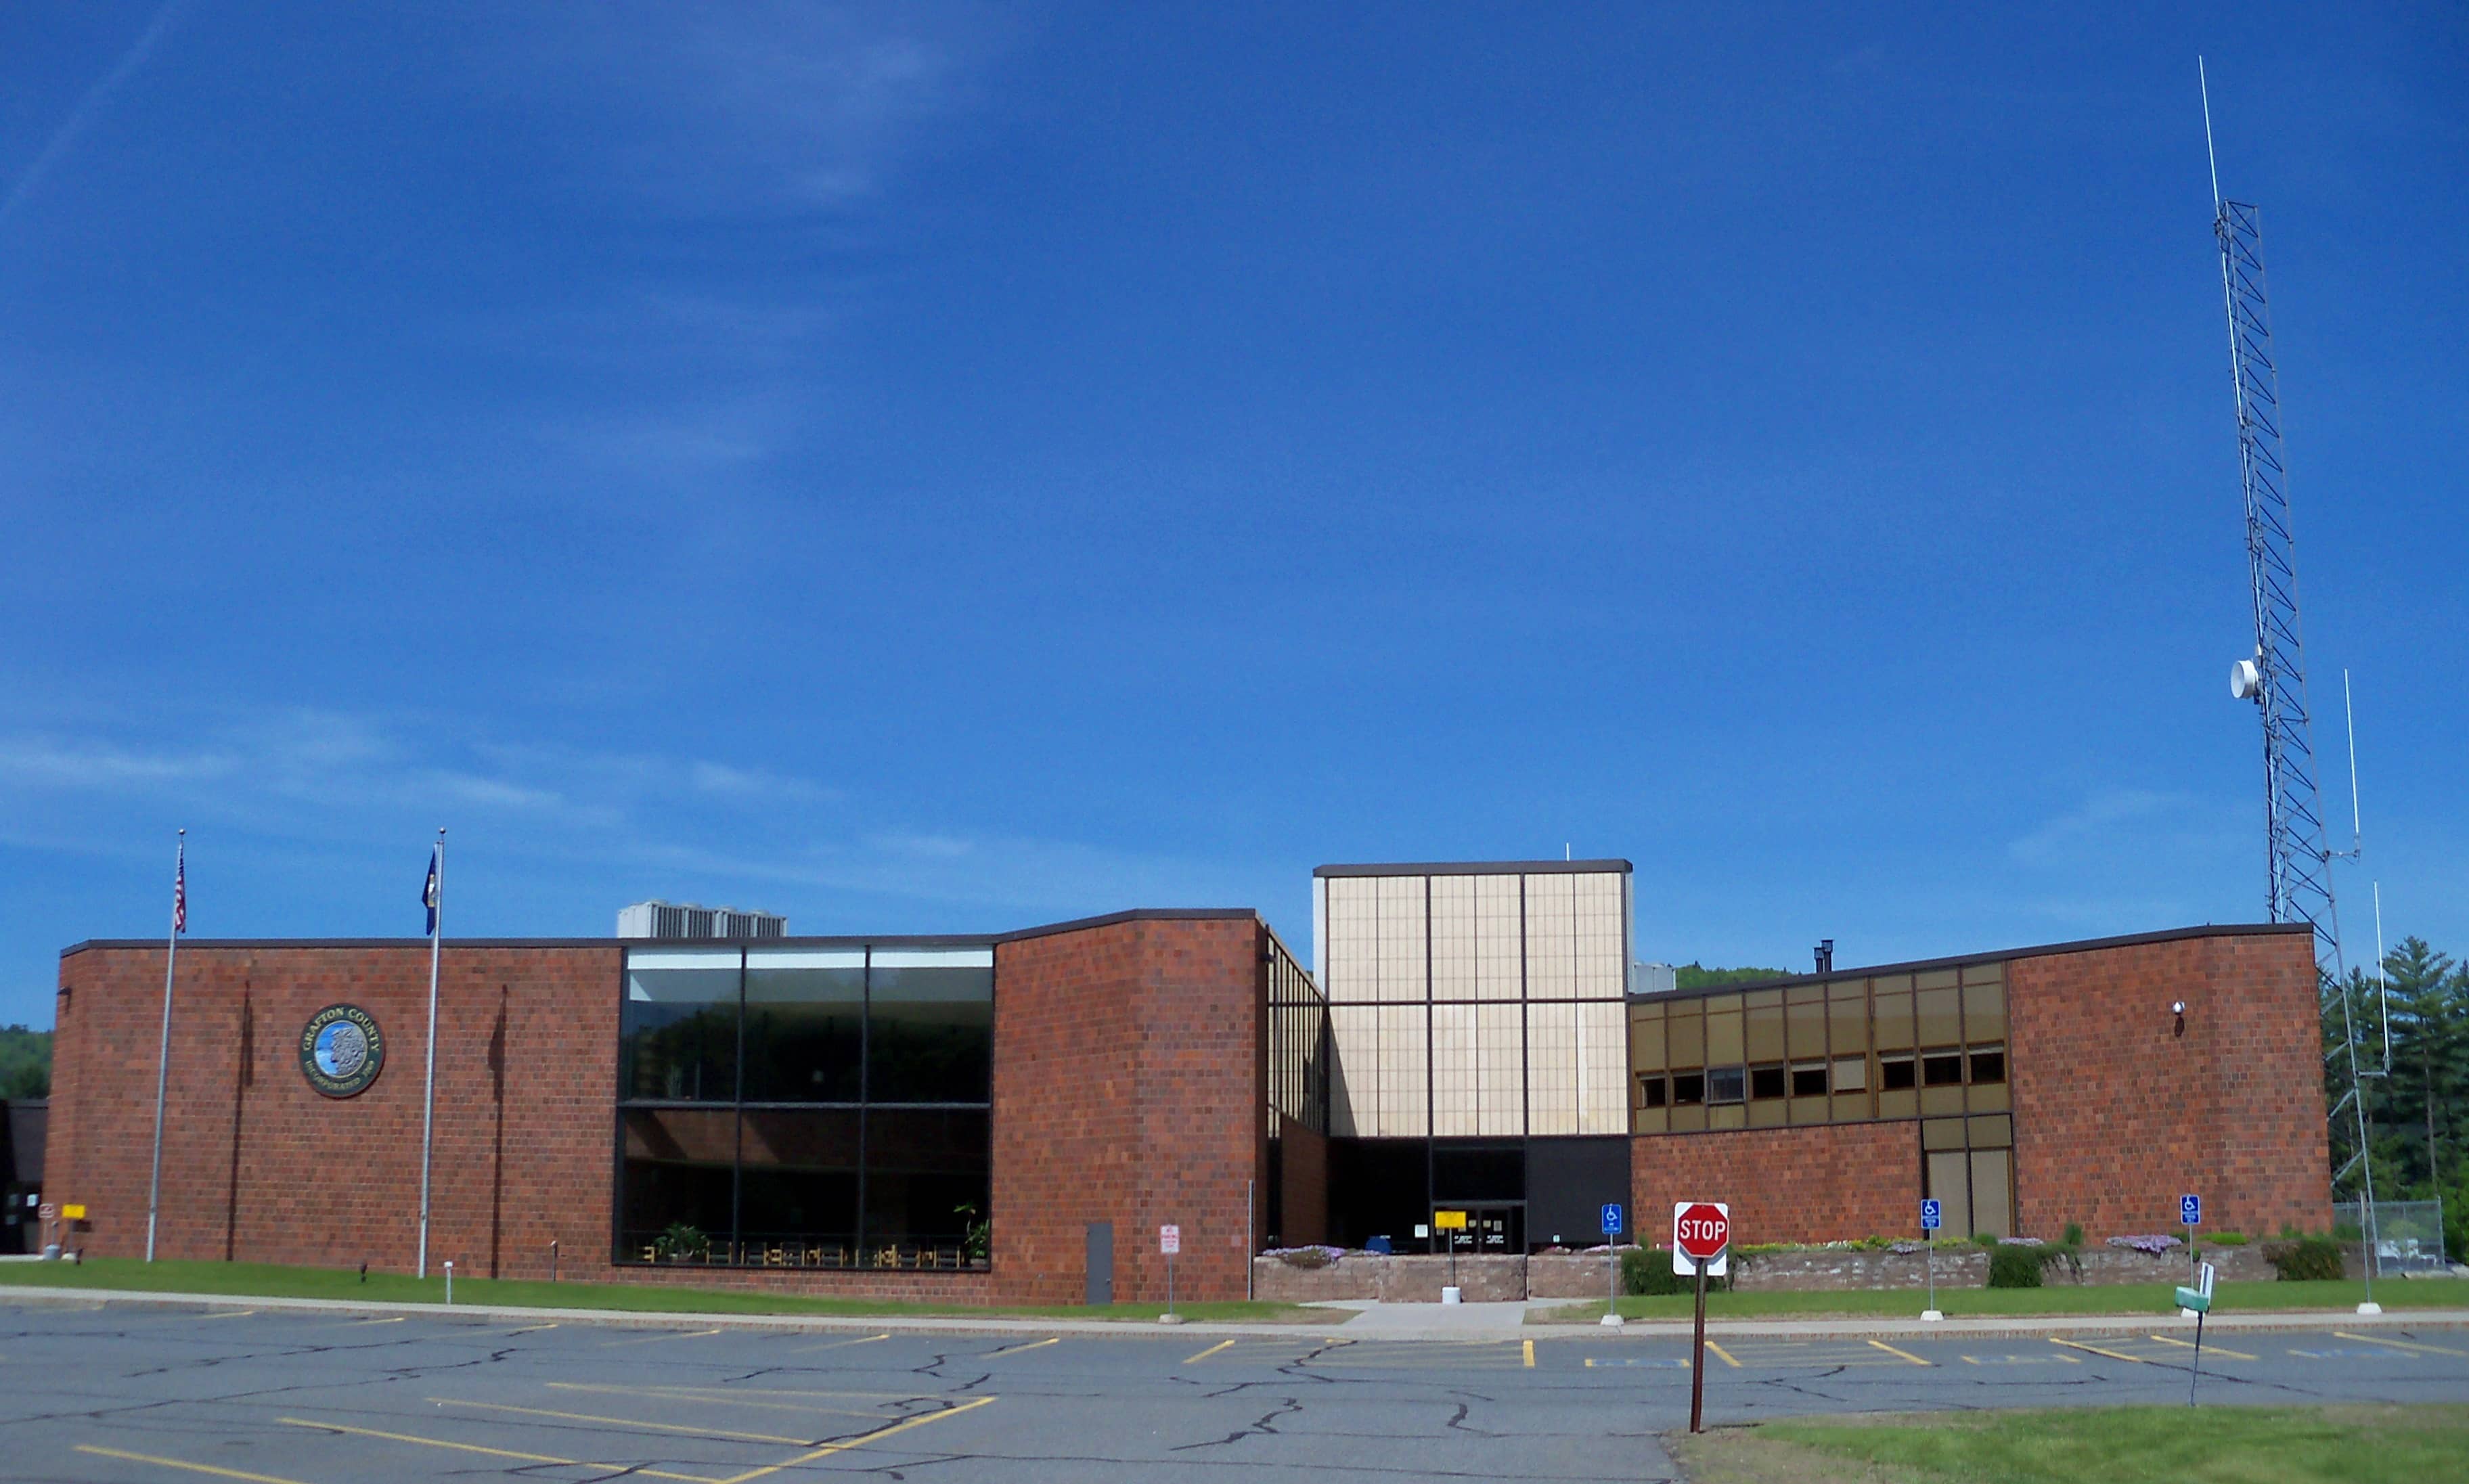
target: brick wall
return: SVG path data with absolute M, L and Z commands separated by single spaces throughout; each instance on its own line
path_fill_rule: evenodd
M 410 1268 L 416 1252 L 427 963 L 426 944 L 326 947 L 184 946 L 179 955 L 165 1133 L 158 1256 Z M 548 1242 L 563 1243 L 562 1271 L 578 1274 L 607 1258 L 618 950 L 449 947 L 441 969 L 430 1258 L 473 1275 L 546 1276 Z M 93 1226 L 86 1248 L 97 1255 L 140 1256 L 144 1249 L 164 959 L 162 948 L 91 947 L 63 959 L 58 1020 L 53 1199 L 85 1202 Z M 298 1034 L 312 1013 L 344 1000 L 375 1016 L 386 1047 L 379 1081 L 354 1099 L 326 1099 L 309 1086 L 298 1067 Z
M 1155 1228 L 1169 1221 L 1184 1228 L 1175 1276 L 1179 1298 L 1242 1299 L 1248 1273 L 1246 1182 L 1259 1178 L 1263 1155 L 1260 970 L 1267 935 L 1256 917 L 1131 921 L 999 945 L 997 963 L 992 1268 L 1005 1297 L 1036 1303 L 1078 1303 L 1085 1293 L 1085 1222 L 1114 1222 L 1116 1298 L 1154 1301 L 1165 1297 L 1165 1272 Z
M 2020 1230 L 2051 1236 L 2077 1221 L 2093 1236 L 2174 1230 L 2179 1193 L 2201 1192 L 2210 1226 L 2272 1234 L 2284 1222 L 2318 1228 L 2327 1222 L 2330 1199 L 2311 935 L 2300 932 L 2204 937 L 2015 960 L 2008 970 Z M 2186 1001 L 2186 1034 L 2179 1038 L 2169 1005 Z
M 1668 1242 L 1671 1206 L 1677 1199 L 1702 1199 L 1728 1203 L 1736 1243 L 1819 1242 L 1904 1232 L 1916 1225 L 1921 1170 L 1917 1126 L 1909 1121 L 1636 1137 L 1630 1162 L 1638 1231 L 1649 1243 Z

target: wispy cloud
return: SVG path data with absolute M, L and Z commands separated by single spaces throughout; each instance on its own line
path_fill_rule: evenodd
M 166 0 L 132 44 L 104 75 L 89 87 L 43 148 L 0 201 L 0 226 L 8 220 L 91 126 L 126 83 L 150 58 L 182 9 L 186 0 Z
M 1205 904 L 1239 895 L 1225 867 L 1164 854 L 857 814 L 844 788 L 742 762 L 465 738 L 459 725 L 434 716 L 358 714 L 307 708 L 208 725 L 202 745 L 173 746 L 130 736 L 145 719 L 0 740 L 0 842 L 47 853 L 96 833 L 99 821 L 142 817 L 252 835 L 261 860 L 291 859 L 293 870 L 359 855 L 371 842 L 443 824 L 488 840 L 500 868 L 553 891 L 583 877 L 692 896 L 791 896 L 798 899 L 936 903 L 996 913 L 1093 910 L 1124 902 Z
M 2156 855 L 2213 855 L 2233 846 L 2239 830 L 2237 811 L 2223 802 L 2183 792 L 2129 788 L 2097 789 L 2077 806 L 2008 844 L 2008 855 L 2017 864 L 2031 867 L 2077 867 L 2134 856 L 2147 859 Z

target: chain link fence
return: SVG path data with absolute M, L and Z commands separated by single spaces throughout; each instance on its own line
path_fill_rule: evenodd
M 2443 1239 L 2442 1208 L 2439 1200 L 2420 1201 L 2375 1201 L 2371 1208 L 2376 1277 L 2448 1270 L 2449 1264 Z M 2366 1223 L 2361 1201 L 2337 1202 L 2333 1207 L 2334 1231 L 2343 1242 L 2362 1242 Z

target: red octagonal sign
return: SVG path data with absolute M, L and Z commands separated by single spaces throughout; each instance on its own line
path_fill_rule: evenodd
M 1679 1250 L 1695 1261 L 1708 1261 L 1723 1253 L 1729 1244 L 1730 1230 L 1727 1213 L 1715 1203 L 1697 1202 L 1686 1206 L 1676 1214 L 1674 1223 L 1674 1242 Z

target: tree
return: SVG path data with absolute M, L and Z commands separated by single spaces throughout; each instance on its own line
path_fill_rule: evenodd
M 40 1098 L 48 1095 L 50 1078 L 53 1033 L 48 1031 L 35 1032 L 21 1024 L 0 1027 L 0 1098 Z

